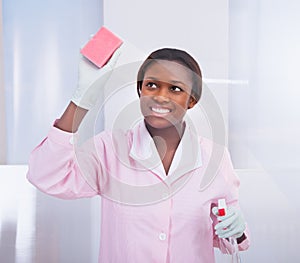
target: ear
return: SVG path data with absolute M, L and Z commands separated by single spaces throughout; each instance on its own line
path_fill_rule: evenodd
M 141 95 L 142 87 L 140 86 L 137 87 L 137 91 L 139 98 Z
M 197 103 L 196 99 L 192 96 L 190 96 L 188 104 L 188 109 L 189 109 L 193 108 L 196 104 Z

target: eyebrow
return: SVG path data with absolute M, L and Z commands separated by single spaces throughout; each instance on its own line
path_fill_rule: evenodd
M 180 84 L 184 86 L 186 86 L 188 85 L 180 81 L 176 80 L 170 80 L 172 81 L 168 81 L 167 83 L 176 84 Z M 162 81 L 158 79 L 155 77 L 149 76 L 144 78 L 145 80 L 149 80 Z

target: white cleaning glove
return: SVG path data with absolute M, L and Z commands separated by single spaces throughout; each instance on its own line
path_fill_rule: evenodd
M 107 63 L 100 69 L 87 59 L 81 55 L 79 63 L 79 71 L 78 84 L 77 88 L 74 93 L 72 99 L 71 99 L 73 103 L 80 107 L 88 110 L 92 108 L 96 103 L 106 83 L 110 77 L 112 72 L 121 53 L 122 44 L 114 53 Z
M 216 216 L 219 222 L 215 227 L 215 231 L 216 235 L 220 238 L 227 238 L 231 237 L 238 238 L 242 236 L 246 228 L 246 226 L 245 221 L 241 212 L 239 209 L 232 207 L 228 208 L 225 216 L 219 216 L 218 214 L 218 210 L 217 206 L 212 208 L 212 213 Z

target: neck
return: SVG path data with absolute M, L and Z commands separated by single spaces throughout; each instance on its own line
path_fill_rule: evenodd
M 154 141 L 156 145 L 163 140 L 169 150 L 176 149 L 179 144 L 184 132 L 185 126 L 186 125 L 182 122 L 177 125 L 173 125 L 169 127 L 161 129 L 155 128 L 151 126 L 146 123 L 146 127 Z

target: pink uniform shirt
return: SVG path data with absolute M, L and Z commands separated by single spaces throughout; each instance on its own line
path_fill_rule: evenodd
M 68 133 L 54 127 L 50 129 L 48 136 L 35 148 L 31 154 L 29 163 L 28 180 L 45 193 L 64 199 L 74 199 L 101 195 L 102 208 L 101 231 L 101 238 L 99 262 L 111 263 L 118 262 L 180 263 L 185 262 L 206 263 L 215 262 L 214 255 L 214 247 L 219 248 L 225 254 L 230 245 L 226 240 L 220 239 L 214 234 L 214 227 L 217 223 L 216 218 L 211 212 L 211 208 L 217 205 L 218 199 L 225 198 L 228 206 L 238 206 L 238 196 L 239 180 L 234 172 L 228 151 L 224 147 L 224 153 L 218 163 L 211 163 L 214 145 L 210 140 L 197 136 L 188 124 L 176 152 L 168 174 L 166 175 L 152 139 L 142 121 L 133 128 L 125 132 L 103 132 L 81 145 L 75 143 L 77 134 Z M 208 169 L 209 165 L 216 166 L 215 173 L 204 188 L 199 187 Z M 246 232 L 248 238 L 238 245 L 240 250 L 246 250 L 249 245 L 249 238 Z

